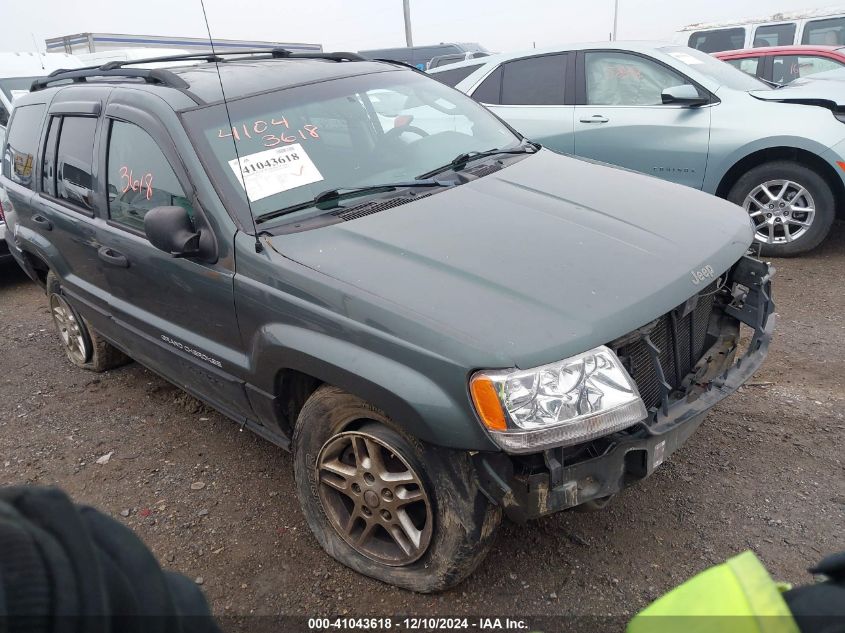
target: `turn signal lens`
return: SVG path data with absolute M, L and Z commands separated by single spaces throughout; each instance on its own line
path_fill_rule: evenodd
M 471 379 L 470 389 L 475 408 L 485 425 L 490 429 L 496 431 L 507 431 L 507 426 L 503 409 L 501 405 L 500 400 L 496 393 L 495 387 L 491 379 L 483 375 L 478 374 Z

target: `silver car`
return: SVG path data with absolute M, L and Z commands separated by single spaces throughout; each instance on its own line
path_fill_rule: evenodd
M 812 88 L 774 88 L 706 54 L 684 46 L 667 44 L 607 42 L 492 56 L 431 71 L 431 75 L 474 97 L 526 136 L 554 150 L 603 161 L 697 188 L 732 201 L 748 210 L 764 255 L 795 256 L 818 246 L 828 234 L 835 217 L 845 204 L 845 84 L 829 86 L 823 91 Z

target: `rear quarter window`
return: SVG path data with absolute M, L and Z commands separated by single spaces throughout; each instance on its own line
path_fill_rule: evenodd
M 433 79 L 450 86 L 454 87 L 464 79 L 481 67 L 484 64 L 476 64 L 474 65 L 461 67 L 459 68 L 442 71 L 431 75 Z
M 502 74 L 503 71 L 502 66 L 499 66 L 485 79 L 473 93 L 472 98 L 481 103 L 492 104 L 500 104 L 501 100 Z
M 3 163 L 2 172 L 5 177 L 14 182 L 30 189 L 34 189 L 34 167 L 37 148 L 46 108 L 45 104 L 22 105 L 14 109 L 9 128 L 3 155 Z

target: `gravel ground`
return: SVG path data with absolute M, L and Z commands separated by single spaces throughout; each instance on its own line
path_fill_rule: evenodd
M 60 349 L 42 292 L 13 265 L 0 269 L 0 484 L 60 485 L 76 499 L 106 511 L 138 532 L 163 564 L 200 581 L 216 614 L 377 615 L 405 614 L 478 615 L 629 615 L 691 575 L 746 549 L 755 550 L 776 578 L 792 582 L 808 582 L 805 569 L 825 554 L 845 549 L 845 470 L 843 466 L 845 384 L 845 226 L 839 225 L 823 247 L 805 258 L 777 261 L 775 296 L 781 321 L 768 361 L 750 384 L 716 408 L 688 444 L 647 480 L 621 494 L 606 510 L 596 513 L 567 512 L 523 526 L 504 523 L 490 555 L 471 578 L 453 591 L 434 596 L 413 595 L 352 573 L 325 555 L 309 532 L 295 498 L 291 456 L 233 424 L 136 363 L 98 376 L 71 366 Z M 95 461 L 106 453 L 114 453 L 105 465 Z

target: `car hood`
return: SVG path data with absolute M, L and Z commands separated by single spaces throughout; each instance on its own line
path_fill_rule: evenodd
M 769 90 L 752 91 L 750 94 L 755 98 L 766 101 L 814 105 L 831 108 L 845 108 L 845 73 L 841 69 L 817 74 L 803 78 L 798 79 L 783 87 Z
M 273 249 L 284 256 L 393 304 L 395 318 L 356 313 L 355 318 L 445 355 L 463 345 L 494 356 L 499 366 L 533 367 L 576 354 L 614 339 L 649 322 L 683 303 L 707 284 L 694 284 L 693 273 L 709 266 L 719 275 L 745 254 L 752 239 L 749 219 L 739 207 L 695 190 L 631 172 L 543 150 L 493 174 L 398 207 L 339 224 L 271 238 Z

